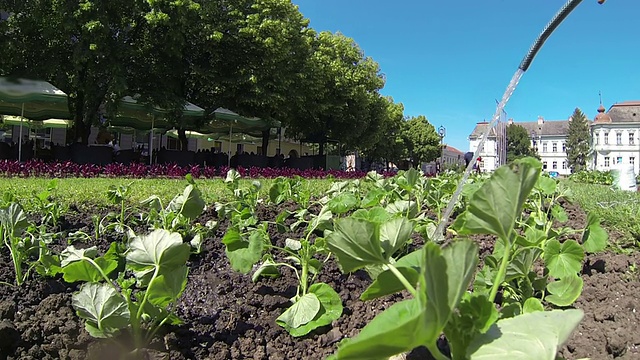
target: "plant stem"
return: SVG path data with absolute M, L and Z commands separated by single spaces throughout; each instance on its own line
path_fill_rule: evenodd
M 417 292 L 416 290 L 395 266 L 391 264 L 387 264 L 388 267 L 391 271 L 400 281 L 411 294 L 414 298 L 417 298 Z
M 508 236 L 508 239 L 504 239 L 506 243 L 503 255 L 501 261 L 500 266 L 492 287 L 489 297 L 489 302 L 494 302 L 498 290 L 502 283 L 506 273 L 506 269 L 509 262 L 510 255 L 512 246 L 511 237 L 511 231 Z

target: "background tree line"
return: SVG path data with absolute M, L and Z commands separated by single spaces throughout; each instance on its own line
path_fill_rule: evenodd
M 372 160 L 397 161 L 411 157 L 415 164 L 435 159 L 439 154 L 439 138 L 433 126 L 423 116 L 406 120 L 402 104 L 380 94 L 385 82 L 378 63 L 365 55 L 354 40 L 339 33 L 317 32 L 309 26 L 309 21 L 290 0 L 156 0 L 152 1 L 108 0 L 63 0 L 59 1 L 17 0 L 3 2 L 0 8 L 11 15 L 0 23 L 0 75 L 46 79 L 69 94 L 76 140 L 87 143 L 90 127 L 97 124 L 101 115 L 112 116 L 117 112 L 117 100 L 127 95 L 139 94 L 141 102 L 171 109 L 176 125 L 185 101 L 193 102 L 210 113 L 218 107 L 225 107 L 244 115 L 280 121 L 292 138 L 319 141 L 321 154 L 325 139 L 338 140 L 345 148 L 359 150 Z M 183 148 L 187 142 L 183 129 L 179 129 Z M 263 149 L 267 148 L 268 134 L 264 134 Z

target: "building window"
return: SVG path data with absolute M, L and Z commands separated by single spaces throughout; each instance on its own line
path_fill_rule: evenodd
M 547 143 L 543 143 L 543 153 L 546 153 L 547 151 Z
M 630 145 L 634 145 L 635 143 L 635 134 L 633 132 L 629 132 L 629 143 Z
M 546 170 L 547 168 L 547 161 L 544 161 L 543 164 L 543 170 Z
M 566 153 L 566 143 L 562 143 L 562 152 L 565 153 Z
M 607 169 L 610 165 L 610 157 L 604 157 L 604 167 L 607 167 Z
M 606 145 L 610 142 L 608 141 L 609 139 L 608 132 L 605 132 L 604 135 L 604 144 Z
M 557 168 L 557 161 L 553 161 L 552 165 L 552 169 L 556 170 Z
M 599 143 L 599 134 L 597 131 L 595 134 L 594 132 L 595 138 L 595 144 L 598 145 Z
M 630 157 L 629 160 L 630 165 L 634 165 L 635 163 L 635 157 Z
M 552 145 L 552 152 L 555 152 L 553 153 L 557 152 L 557 143 L 554 142 Z
M 618 132 L 617 134 L 616 132 L 616 144 L 618 145 L 622 145 L 622 133 Z
M 617 156 L 617 160 L 616 163 L 618 164 L 622 164 L 622 157 L 620 156 L 618 158 Z
M 567 169 L 567 161 L 563 161 L 562 165 L 562 169 L 565 170 Z

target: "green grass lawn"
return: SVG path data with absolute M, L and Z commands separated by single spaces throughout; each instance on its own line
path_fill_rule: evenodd
M 54 194 L 55 199 L 64 204 L 79 204 L 88 203 L 100 206 L 108 206 L 107 191 L 111 185 L 131 184 L 131 190 L 130 203 L 137 203 L 153 195 L 159 196 L 165 205 L 176 195 L 182 192 L 188 182 L 183 179 L 128 179 L 106 178 L 63 178 L 58 180 L 58 187 Z M 46 189 L 51 179 L 39 178 L 1 178 L 0 183 L 0 195 L 8 191 L 14 194 L 27 210 L 35 192 L 39 192 Z M 209 204 L 218 201 L 226 202 L 232 199 L 233 194 L 226 186 L 222 179 L 197 179 L 196 183 L 202 193 L 204 200 Z M 326 179 L 316 179 L 304 182 L 313 195 L 320 195 L 327 191 L 331 185 L 332 180 Z M 268 197 L 268 191 L 274 179 L 260 179 L 261 187 L 260 196 L 264 198 Z M 253 180 L 242 180 L 245 184 Z
M 640 236 L 640 194 L 636 192 L 632 192 L 616 190 L 612 190 L 610 186 L 605 185 L 585 184 L 575 183 L 571 181 L 563 181 L 563 184 L 571 189 L 573 195 L 573 199 L 578 202 L 585 211 L 596 214 L 601 220 L 603 225 L 610 230 L 618 231 L 622 236 L 620 243 L 621 246 L 636 245 Z

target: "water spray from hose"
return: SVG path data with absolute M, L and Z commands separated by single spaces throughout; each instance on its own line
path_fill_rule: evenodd
M 523 74 L 527 71 L 533 60 L 548 38 L 562 22 L 583 0 L 569 0 L 555 15 L 549 23 L 545 27 L 533 44 L 523 59 L 508 85 L 502 98 L 498 104 L 494 116 L 484 131 L 474 155 L 473 159 L 477 159 L 481 152 L 491 130 L 496 124 L 502 111 L 508 102 L 511 96 L 515 90 Z M 436 237 L 444 235 L 445 227 L 450 217 L 454 207 L 473 168 L 475 161 L 470 161 L 458 185 L 443 214 L 442 219 L 438 225 L 434 234 Z M 603 4 L 607 0 L 597 0 L 598 4 Z

